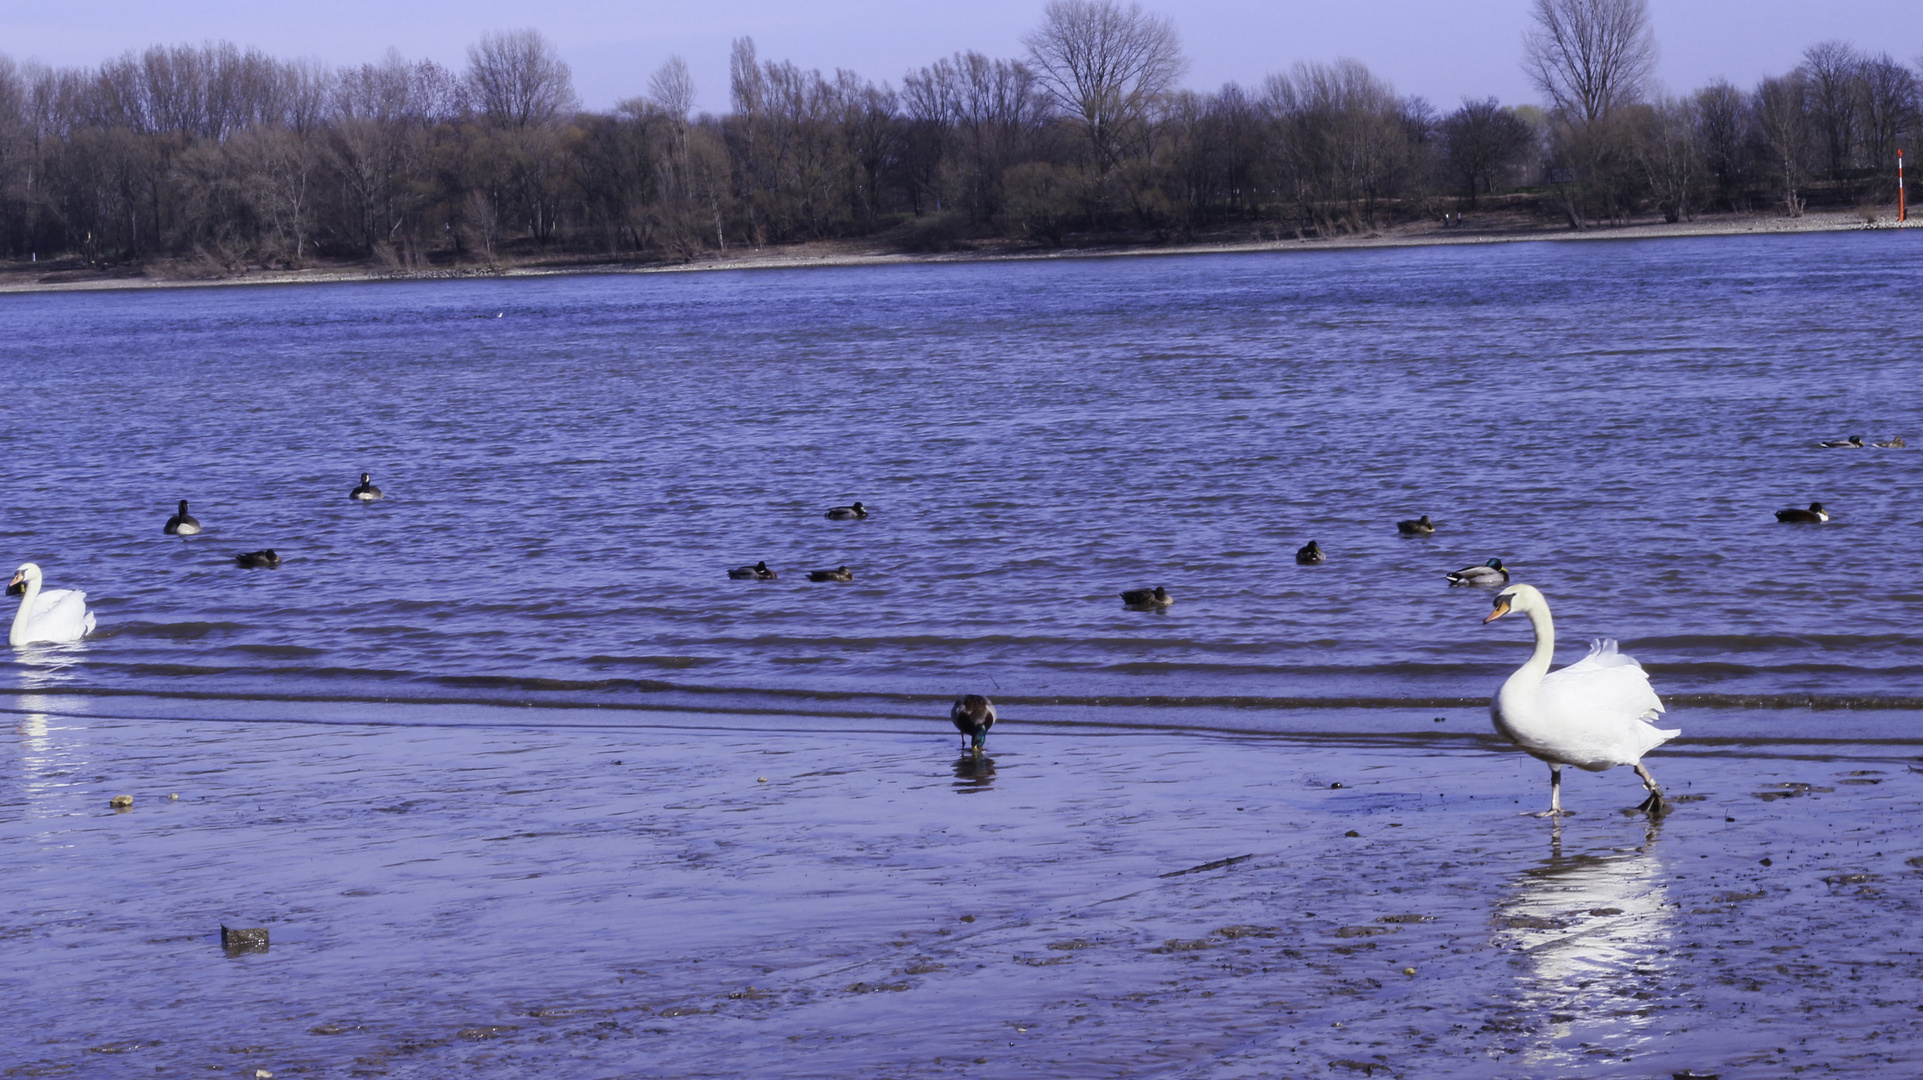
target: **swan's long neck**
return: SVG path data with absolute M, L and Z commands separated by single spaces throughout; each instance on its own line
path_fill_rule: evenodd
M 1530 684 L 1538 684 L 1548 672 L 1552 663 L 1555 649 L 1555 633 L 1550 612 L 1544 606 L 1531 606 L 1525 612 L 1530 619 L 1535 637 L 1535 648 L 1527 662 L 1515 674 L 1512 679 L 1527 679 Z
M 25 589 L 11 627 L 8 644 L 17 646 L 25 643 L 28 633 L 28 628 L 32 612 L 40 591 L 40 581 L 35 577 L 27 577 L 24 582 Z

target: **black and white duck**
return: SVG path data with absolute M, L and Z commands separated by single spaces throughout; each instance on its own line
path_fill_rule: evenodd
M 729 578 L 735 580 L 748 580 L 769 581 L 777 579 L 777 572 L 767 567 L 765 560 L 751 566 L 743 566 L 732 569 L 728 572 Z
M 1171 606 L 1175 599 L 1161 586 L 1157 586 L 1152 589 L 1137 589 L 1125 591 L 1120 595 L 1126 606 L 1134 608 L 1159 609 Z
M 1821 503 L 1813 502 L 1806 510 L 1793 508 L 1775 511 L 1775 517 L 1779 522 L 1794 523 L 1819 523 L 1828 521 L 1830 516 Z
M 372 484 L 370 474 L 363 472 L 360 476 L 360 484 L 350 492 L 350 499 L 358 501 L 375 501 L 383 498 L 383 494 L 380 488 Z
M 839 506 L 830 508 L 824 515 L 829 520 L 852 520 L 864 518 L 869 516 L 862 502 L 856 501 L 848 506 Z
M 1509 579 L 1509 572 L 1499 558 L 1491 558 L 1484 564 L 1470 566 L 1446 575 L 1451 585 L 1491 585 L 1507 583 Z
M 189 513 L 188 500 L 179 500 L 178 512 L 167 520 L 163 528 L 163 533 L 169 535 L 194 535 L 202 532 L 202 525 Z

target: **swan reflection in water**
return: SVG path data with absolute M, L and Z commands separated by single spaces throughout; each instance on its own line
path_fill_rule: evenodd
M 970 793 L 986 790 L 991 787 L 996 772 L 994 759 L 983 754 L 965 753 L 954 762 L 953 771 L 956 781 L 952 786 L 960 793 Z
M 1649 1015 L 1651 999 L 1663 998 L 1673 976 L 1667 954 L 1675 935 L 1674 908 L 1667 906 L 1667 868 L 1656 850 L 1661 823 L 1653 818 L 1646 823 L 1641 842 L 1632 848 L 1610 847 L 1591 853 L 1564 851 L 1560 826 L 1552 831 L 1550 857 L 1518 874 L 1511 884 L 1512 895 L 1496 911 L 1498 945 L 1520 951 L 1511 998 L 1518 1029 L 1535 1034 L 1522 1048 L 1523 1060 L 1533 1065 L 1570 1069 L 1641 1056 L 1664 1031 L 1662 1021 Z

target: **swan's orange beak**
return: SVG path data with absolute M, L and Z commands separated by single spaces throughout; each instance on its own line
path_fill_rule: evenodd
M 1486 624 L 1509 613 L 1511 606 L 1508 597 L 1498 597 L 1495 601 L 1494 609 L 1482 622 Z

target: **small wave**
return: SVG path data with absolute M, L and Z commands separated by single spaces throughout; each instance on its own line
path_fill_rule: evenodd
M 171 623 L 129 622 L 112 628 L 116 636 L 178 640 L 188 640 L 200 638 L 212 634 L 247 630 L 246 624 L 222 621 L 187 621 Z

